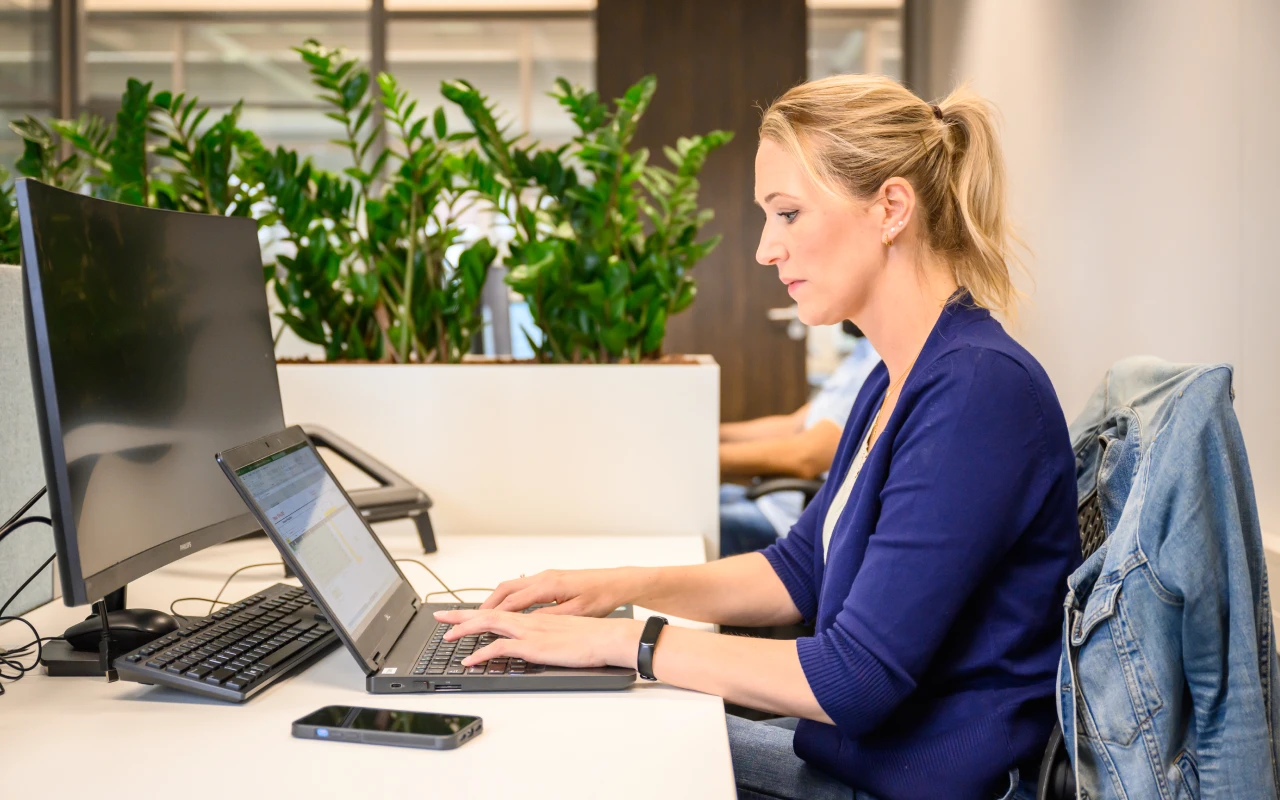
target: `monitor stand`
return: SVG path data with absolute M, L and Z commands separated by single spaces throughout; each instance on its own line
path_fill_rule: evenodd
M 64 640 L 52 641 L 42 646 L 41 663 L 50 677 L 100 677 L 105 675 L 109 682 L 117 680 L 116 671 L 111 665 L 115 657 L 127 651 L 110 634 L 110 624 L 120 625 L 132 621 L 141 623 L 161 613 L 147 609 L 125 609 L 126 586 L 121 588 L 93 604 L 90 618 L 97 615 L 99 622 L 98 630 L 106 630 L 107 635 L 99 639 L 99 648 L 95 651 L 85 651 L 77 650 Z M 165 634 L 159 633 L 156 638 Z

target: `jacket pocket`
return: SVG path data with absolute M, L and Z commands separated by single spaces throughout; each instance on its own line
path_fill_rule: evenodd
M 1074 614 L 1070 642 L 1075 655 L 1078 697 L 1077 712 L 1081 718 L 1077 720 L 1081 736 L 1126 747 L 1132 744 L 1141 729 L 1163 705 L 1139 642 L 1141 638 L 1134 629 L 1123 602 L 1121 580 L 1095 585 L 1082 610 Z
M 1170 784 L 1174 789 L 1174 796 L 1180 800 L 1199 800 L 1200 794 L 1198 771 L 1194 757 L 1189 751 L 1183 750 L 1175 759 L 1170 772 Z

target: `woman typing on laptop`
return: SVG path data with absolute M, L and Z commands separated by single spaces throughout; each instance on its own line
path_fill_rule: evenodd
M 437 619 L 454 624 L 447 639 L 487 630 L 507 636 L 471 655 L 469 664 L 504 655 L 559 666 L 637 666 L 642 675 L 792 718 L 761 723 L 730 717 L 727 724 L 741 798 L 1029 798 L 1036 765 L 1054 721 L 1053 698 L 1066 577 L 1079 561 L 1073 457 L 1063 414 L 1046 374 L 989 313 L 1010 310 L 1017 296 L 1009 275 L 1010 232 L 1005 216 L 1003 164 L 989 105 L 964 89 L 931 106 L 886 78 L 844 75 L 797 86 L 765 112 L 756 162 L 756 198 L 766 216 L 757 259 L 775 268 L 808 325 L 856 322 L 883 358 L 858 396 L 827 484 L 786 538 L 762 551 L 691 567 L 550 572 L 503 583 L 478 611 L 442 612 Z M 734 626 L 765 626 L 810 621 L 816 634 L 793 642 L 725 636 L 638 620 L 597 619 L 627 602 L 681 617 Z M 528 615 L 512 613 L 548 601 L 559 605 Z

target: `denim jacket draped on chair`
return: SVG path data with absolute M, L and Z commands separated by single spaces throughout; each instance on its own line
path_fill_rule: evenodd
M 1207 797 L 1258 800 L 1280 797 L 1276 653 L 1260 528 L 1244 444 L 1233 406 L 1231 366 L 1174 365 L 1152 358 L 1132 358 L 1115 364 L 1071 429 L 1081 501 L 1095 491 L 1108 536 L 1105 542 L 1069 580 L 1058 708 L 1068 750 L 1076 767 L 1081 798 L 1170 799 Z

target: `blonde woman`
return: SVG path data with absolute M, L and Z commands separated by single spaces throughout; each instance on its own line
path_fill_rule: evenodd
M 765 111 L 756 161 L 756 198 L 766 217 L 756 259 L 777 271 L 808 325 L 854 321 L 884 358 L 860 391 L 826 485 L 786 538 L 760 552 L 684 568 L 550 572 L 503 583 L 478 612 L 445 612 L 451 639 L 483 630 L 507 636 L 470 656 L 469 664 L 504 655 L 550 664 L 638 666 L 642 674 L 787 717 L 767 724 L 727 718 L 740 798 L 877 798 L 881 800 L 1031 798 L 1038 757 L 1050 733 L 1066 577 L 1079 561 L 1073 455 L 1062 410 L 1044 370 L 990 315 L 1014 305 L 1003 161 L 989 104 L 964 89 L 930 105 L 889 79 L 867 76 L 838 76 L 796 86 Z M 812 621 L 816 635 L 795 641 L 757 640 L 662 626 L 662 621 L 594 619 L 625 602 L 695 620 L 749 626 Z M 511 613 L 547 601 L 559 605 L 531 616 Z

